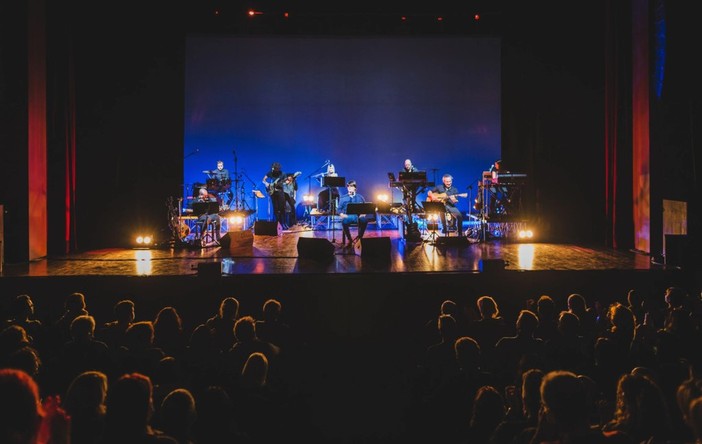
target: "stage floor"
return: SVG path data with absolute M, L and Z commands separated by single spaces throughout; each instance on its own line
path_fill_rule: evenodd
M 23 264 L 5 264 L 3 276 L 25 277 L 44 276 L 180 276 L 197 274 L 202 263 L 224 262 L 226 272 L 233 274 L 287 274 L 310 273 L 352 274 L 357 273 L 476 273 L 480 271 L 481 260 L 499 266 L 502 259 L 506 270 L 518 271 L 601 270 L 648 270 L 663 269 L 662 265 L 652 264 L 649 256 L 633 252 L 623 252 L 599 247 L 571 244 L 539 243 L 520 243 L 502 239 L 480 241 L 467 239 L 462 241 L 452 235 L 447 244 L 427 241 L 411 242 L 403 239 L 397 229 L 381 230 L 369 229 L 364 237 L 368 239 L 387 237 L 390 245 L 389 261 L 376 261 L 377 256 L 363 255 L 363 245 L 358 242 L 354 248 L 342 248 L 340 230 L 313 230 L 300 228 L 274 236 L 254 235 L 252 244 L 227 248 L 221 246 L 142 249 L 111 248 L 84 252 L 61 257 L 52 257 Z M 317 254 L 312 258 L 301 258 L 298 252 L 299 238 L 318 238 L 329 242 L 314 242 L 314 249 L 334 250 L 332 255 Z M 377 253 L 378 242 L 372 246 Z M 431 233 L 422 233 L 426 237 Z

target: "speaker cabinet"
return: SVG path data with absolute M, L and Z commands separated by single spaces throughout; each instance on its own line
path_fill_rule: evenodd
M 299 237 L 297 245 L 298 257 L 304 259 L 310 259 L 322 262 L 328 262 L 332 260 L 334 255 L 334 245 L 326 239 L 320 238 L 311 238 Z
M 361 238 L 361 256 L 362 260 L 368 260 L 376 262 L 381 262 L 385 263 L 390 261 L 390 249 L 391 243 L 389 237 L 376 237 L 372 238 Z
M 280 233 L 280 229 L 279 225 L 277 221 L 256 221 L 254 227 L 254 235 L 274 236 L 278 236 Z
M 669 266 L 678 267 L 684 267 L 692 263 L 691 257 L 692 251 L 688 235 L 678 234 L 665 234 L 665 264 Z
M 220 240 L 220 244 L 221 248 L 233 250 L 243 248 L 253 248 L 253 232 L 250 230 L 245 230 L 243 231 L 239 231 L 227 232 Z

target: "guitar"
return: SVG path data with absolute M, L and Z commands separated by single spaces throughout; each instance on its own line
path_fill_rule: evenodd
M 292 175 L 282 175 L 266 185 L 267 193 L 272 196 L 274 192 L 282 186 L 278 184 L 282 181 L 284 183 L 292 183 L 296 177 L 297 177 L 303 173 L 301 171 L 297 171 Z M 290 178 L 290 180 L 287 179 Z
M 446 193 L 433 193 L 432 195 L 428 196 L 427 195 L 427 200 L 431 202 L 441 202 L 445 203 L 452 196 L 457 198 L 459 197 L 466 198 L 468 197 L 468 193 L 462 193 L 450 195 L 446 195 Z

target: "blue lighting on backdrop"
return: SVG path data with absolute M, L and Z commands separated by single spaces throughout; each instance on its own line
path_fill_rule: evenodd
M 184 168 L 185 197 L 191 195 L 194 184 L 206 182 L 207 176 L 203 171 L 215 169 L 217 160 L 222 160 L 233 177 L 239 173 L 238 193 L 247 209 L 258 209 L 258 219 L 273 219 L 272 210 L 261 180 L 273 162 L 280 162 L 285 172 L 301 171 L 297 201 L 301 202 L 303 193 L 318 194 L 323 188 L 311 176 L 324 170 L 325 161 L 333 163 L 340 176 L 358 181 L 358 192 L 371 201 L 377 192 L 389 193 L 387 172 L 400 172 L 405 158 L 410 158 L 419 169 L 427 171 L 428 179 L 440 183 L 443 173 L 453 174 L 455 184 L 462 193 L 470 186 L 474 197 L 482 172 L 501 156 L 500 112 L 500 43 L 498 38 L 467 37 L 207 37 L 191 36 L 186 45 Z M 464 213 L 470 209 L 468 199 L 463 199 L 458 206 Z M 401 192 L 393 189 L 390 194 L 395 203 L 401 200 Z M 253 197 L 253 189 L 263 190 L 264 199 Z

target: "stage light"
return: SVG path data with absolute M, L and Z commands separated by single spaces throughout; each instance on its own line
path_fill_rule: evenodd
M 234 216 L 230 216 L 228 219 L 228 223 L 231 225 L 237 226 L 238 225 L 243 225 L 244 219 L 242 216 L 236 215 Z
M 137 248 L 149 248 L 153 246 L 154 240 L 153 236 L 151 235 L 139 234 L 134 238 L 134 242 Z
M 480 15 L 476 13 L 474 16 L 474 20 L 477 21 L 481 20 L 480 19 Z
M 518 238 L 521 240 L 529 240 L 533 238 L 534 234 L 532 230 L 530 229 L 524 229 L 518 231 Z
M 307 194 L 303 195 L 303 202 L 306 204 L 312 204 L 314 201 L 314 196 L 310 194 Z
M 381 193 L 376 196 L 376 201 L 383 202 L 387 202 L 389 201 L 389 197 L 388 194 L 384 193 Z

